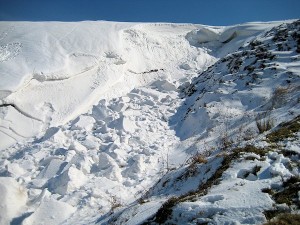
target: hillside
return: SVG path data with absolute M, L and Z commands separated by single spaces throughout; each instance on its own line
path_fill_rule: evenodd
M 300 118 L 300 22 L 295 20 L 264 23 L 250 23 L 226 27 L 217 27 L 189 24 L 142 24 L 107 22 L 103 21 L 67 23 L 51 22 L 0 22 L 0 74 L 1 78 L 0 89 L 0 192 L 3 197 L 0 209 L 0 224 L 260 224 L 285 212 L 283 218 L 297 221 L 299 209 L 299 191 Z

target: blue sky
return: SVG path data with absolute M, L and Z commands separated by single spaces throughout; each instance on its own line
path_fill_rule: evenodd
M 300 0 L 253 0 L 249 1 L 241 0 L 47 0 L 0 0 L 0 21 L 8 20 L 19 21 L 71 21 L 94 20 L 124 21 L 141 22 L 158 22 L 195 23 L 213 25 L 228 25 L 254 21 L 267 21 L 300 18 Z

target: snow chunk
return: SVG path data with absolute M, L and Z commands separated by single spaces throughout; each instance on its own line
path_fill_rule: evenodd
M 154 82 L 150 85 L 153 86 L 155 86 L 158 90 L 163 91 L 175 91 L 177 90 L 176 86 L 172 83 L 166 80 L 159 80 Z
M 67 162 L 65 162 L 59 159 L 55 158 L 54 158 L 50 160 L 50 161 L 46 166 L 40 173 L 37 177 L 38 178 L 50 178 L 54 176 L 55 176 L 61 172 L 64 167 L 65 165 L 66 167 Z
M 12 164 L 8 164 L 7 167 L 6 165 L 7 169 L 8 172 L 16 177 L 20 177 L 21 176 L 25 173 L 27 172 L 18 164 L 16 163 L 10 163 Z
M 89 135 L 88 135 L 84 141 L 83 140 L 82 145 L 87 149 L 97 149 L 99 148 L 99 144 L 97 138 L 93 137 L 95 136 Z M 76 150 L 78 150 L 77 148 Z
M 73 143 L 72 141 L 68 149 L 71 150 L 76 150 L 78 152 L 86 152 L 87 150 L 87 148 L 77 141 L 73 141 Z
M 70 168 L 58 176 L 53 178 L 49 180 L 48 185 L 49 190 L 52 192 L 57 193 L 63 195 L 67 193 L 71 192 L 79 188 L 85 183 L 87 179 L 82 171 L 81 171 L 77 169 L 73 166 L 70 167 Z
M 110 128 L 119 130 L 123 130 L 129 133 L 134 133 L 136 129 L 136 126 L 135 122 L 128 117 L 126 116 L 122 116 L 116 120 L 112 121 L 109 125 Z
M 73 130 L 92 130 L 94 126 L 95 120 L 93 117 L 89 116 L 82 115 L 78 117 L 75 121 L 71 128 Z
M 35 225 L 42 224 L 53 225 L 60 224 L 72 215 L 76 210 L 75 208 L 66 203 L 62 202 L 52 199 L 48 199 L 46 198 L 40 205 L 34 213 L 24 220 L 22 224 L 25 225 Z
M 187 63 L 184 63 L 179 66 L 179 67 L 184 70 L 188 70 L 192 69 L 191 65 Z
M 38 143 L 40 142 L 49 141 L 64 144 L 67 142 L 67 138 L 65 134 L 64 134 L 60 128 L 56 127 L 52 127 L 48 128 L 43 137 L 35 141 Z
M 144 161 L 145 161 L 144 157 L 141 155 L 137 155 L 133 157 L 129 163 L 129 167 L 128 169 L 124 171 L 124 175 L 125 175 L 133 179 L 139 179 L 143 177 L 143 174 L 146 169 L 146 165 Z
M 275 176 L 280 175 L 278 176 L 285 177 L 291 177 L 292 175 L 288 169 L 283 165 L 285 164 L 279 163 L 274 163 L 270 168 L 270 173 L 274 175 Z
M 19 215 L 24 207 L 26 203 L 27 199 L 27 190 L 23 187 L 15 180 L 13 178 L 7 177 L 0 177 L 0 194 L 1 198 L 0 205 L 0 224 L 9 224 L 12 218 L 13 218 Z
M 195 46 L 199 46 L 199 44 L 205 43 L 213 41 L 217 41 L 219 37 L 218 33 L 215 31 L 211 29 L 203 27 L 204 28 L 202 28 L 198 30 L 193 30 L 186 35 L 186 39 L 188 40 L 191 45 Z
M 118 165 L 112 157 L 105 153 L 101 153 L 99 156 L 99 162 L 97 170 L 96 168 L 96 172 L 98 171 L 97 175 L 99 176 L 103 176 L 114 181 L 121 181 L 122 179 L 121 170 Z

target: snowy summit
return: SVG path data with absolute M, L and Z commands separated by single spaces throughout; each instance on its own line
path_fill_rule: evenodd
M 0 22 L 0 224 L 46 225 L 121 224 L 272 224 L 282 220 L 288 224 L 300 224 L 300 170 L 299 166 L 300 148 L 300 20 L 290 20 L 264 23 L 249 23 L 225 27 L 218 27 L 194 24 L 93 22 Z

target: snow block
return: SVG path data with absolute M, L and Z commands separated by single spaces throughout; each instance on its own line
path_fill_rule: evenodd
M 83 172 L 77 169 L 73 166 L 70 167 L 70 168 L 58 176 L 53 178 L 48 181 L 48 185 L 47 186 L 49 190 L 51 192 L 63 195 L 67 193 L 69 193 L 79 188 L 85 183 L 87 179 L 83 173 Z
M 0 194 L 1 198 L 0 205 L 0 224 L 9 224 L 11 220 L 21 214 L 23 208 L 25 207 L 27 199 L 27 190 L 23 187 L 15 180 L 13 178 L 7 177 L 0 177 Z
M 105 153 L 101 153 L 99 156 L 99 162 L 97 170 L 98 170 L 97 175 L 105 177 L 114 181 L 121 181 L 122 179 L 121 170 L 118 165 L 112 157 Z
M 129 118 L 125 116 L 121 116 L 121 117 L 111 122 L 109 125 L 110 128 L 119 130 L 123 130 L 129 133 L 134 133 L 136 129 L 136 125 L 134 121 L 133 121 Z
M 74 124 L 72 125 L 71 130 L 92 130 L 94 126 L 95 120 L 93 117 L 89 116 L 82 115 L 80 116 L 76 119 Z
M 67 162 L 65 162 L 62 160 L 55 158 L 53 158 L 39 174 L 39 175 L 36 177 L 41 179 L 46 178 L 51 178 L 57 175 L 63 170 L 64 166 L 66 166 Z
M 215 31 L 208 28 L 202 28 L 198 30 L 194 30 L 190 32 L 186 35 L 186 39 L 190 42 L 190 44 L 194 46 L 198 46 L 200 44 L 209 42 L 213 41 L 217 41 L 219 37 L 218 33 L 215 32 Z
M 46 198 L 39 206 L 34 213 L 24 220 L 22 224 L 25 225 L 35 225 L 42 224 L 53 225 L 60 224 L 72 215 L 76 210 L 77 209 L 73 207 L 66 203 L 51 199 Z

